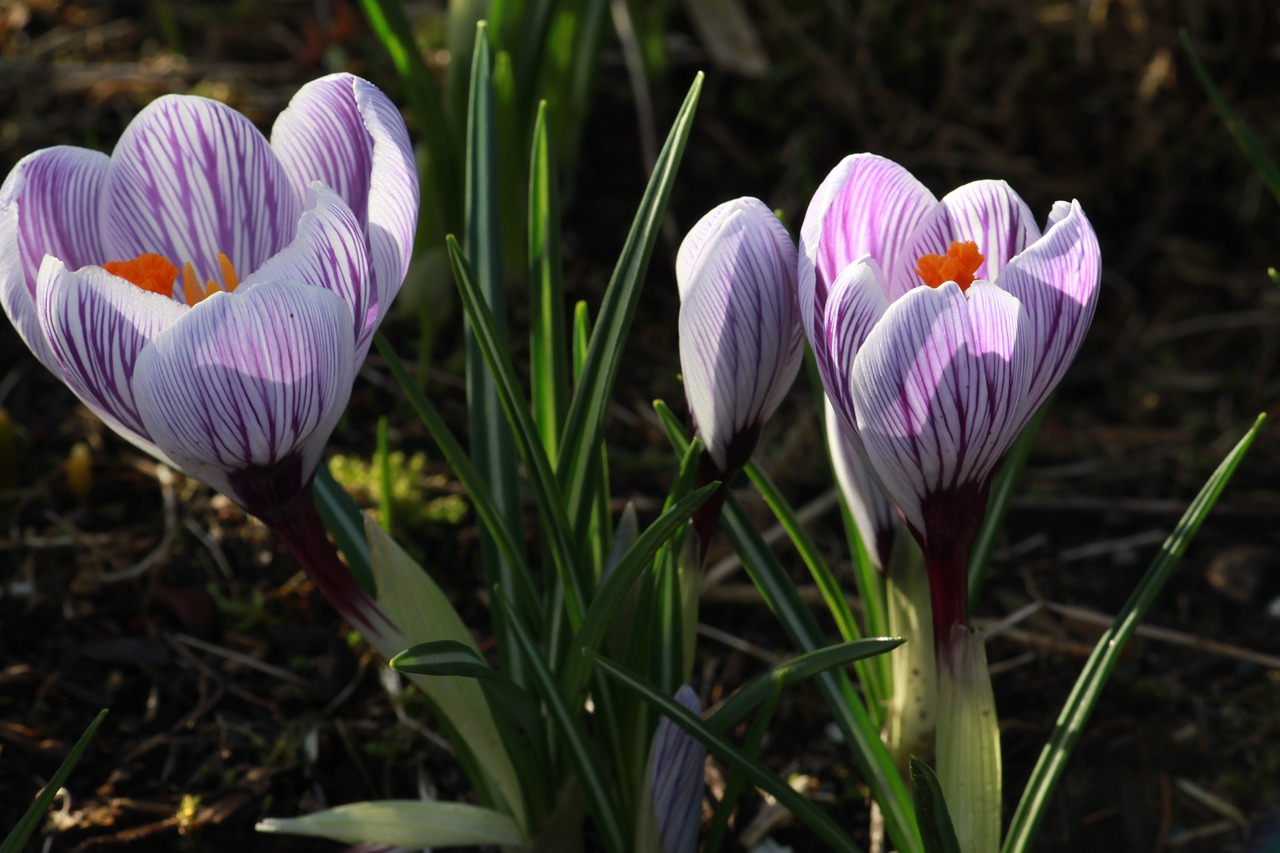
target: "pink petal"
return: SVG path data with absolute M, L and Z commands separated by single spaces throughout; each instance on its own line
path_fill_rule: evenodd
M 216 255 L 224 252 L 243 278 L 291 241 L 301 210 L 302 196 L 291 187 L 282 167 L 262 134 L 243 115 L 220 103 L 205 98 L 170 95 L 155 100 L 131 122 L 114 151 L 108 171 L 101 208 L 103 237 L 108 260 L 129 260 L 145 252 L 161 254 L 180 267 L 190 261 L 200 281 L 223 279 Z
M 183 318 L 154 339 L 139 357 L 134 383 L 141 417 L 156 444 L 184 470 L 239 502 L 249 512 L 260 513 L 294 497 L 310 481 L 331 432 L 346 405 L 351 389 L 354 349 L 349 305 L 333 292 L 296 283 L 270 281 L 240 293 L 217 293 L 190 309 Z

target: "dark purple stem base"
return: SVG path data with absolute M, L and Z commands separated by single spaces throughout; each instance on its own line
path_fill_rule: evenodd
M 375 601 L 358 583 L 346 565 L 341 562 L 315 507 L 310 486 L 287 504 L 262 515 L 262 519 L 289 547 L 307 575 L 338 613 L 375 645 L 397 633 L 394 626 Z

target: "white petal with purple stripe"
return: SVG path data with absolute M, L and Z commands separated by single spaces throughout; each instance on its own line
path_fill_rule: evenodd
M 922 504 L 927 496 L 974 483 L 984 483 L 1016 435 L 1017 419 L 1030 379 L 1032 357 L 1028 319 L 1017 299 L 986 282 L 975 282 L 965 294 L 956 284 L 916 288 L 894 304 L 867 339 L 852 366 L 851 382 L 858 427 L 868 457 L 888 493 L 917 531 L 927 534 Z
M 348 74 L 335 74 L 312 82 L 299 91 L 273 127 L 271 142 L 295 187 L 300 193 L 314 180 L 332 187 L 350 206 L 367 234 L 376 295 L 365 323 L 368 336 L 376 328 L 402 284 L 411 255 L 419 204 L 419 186 L 413 151 L 404 122 L 397 109 L 380 90 L 361 79 Z
M 855 406 L 849 383 L 849 368 L 871 331 L 889 308 L 889 302 L 884 293 L 884 279 L 880 267 L 872 257 L 864 256 L 846 267 L 832 285 L 824 318 L 824 338 L 814 346 L 815 358 L 828 395 L 857 445 Z
M 1031 326 L 1032 348 L 1036 355 L 1032 370 L 1031 385 L 1021 415 L 1022 424 L 1028 420 L 1056 386 L 1073 360 L 1091 323 L 1098 295 L 1101 267 L 1100 250 L 1095 233 L 1077 202 L 1055 204 L 1049 230 L 1042 238 L 1009 262 L 996 284 L 1020 300 L 1028 315 Z
M 246 495 L 237 492 L 235 475 L 250 470 L 266 471 L 295 462 L 305 479 L 316 469 L 325 443 L 349 399 L 354 348 L 349 305 L 333 292 L 299 283 L 267 281 L 243 293 L 216 293 L 187 312 L 183 319 L 155 338 L 139 357 L 134 384 L 140 415 L 156 444 L 188 473 L 245 504 Z
M 113 153 L 100 206 L 106 260 L 128 260 L 148 251 L 162 255 L 180 267 L 190 261 L 200 281 L 222 279 L 217 254 L 225 253 L 241 276 L 256 268 L 291 241 L 302 209 L 302 197 L 290 184 L 282 166 L 264 136 L 243 115 L 216 101 L 191 96 L 165 96 L 153 102 L 130 123 Z
M 680 350 L 686 390 L 697 428 L 714 462 L 722 469 L 740 462 L 727 459 L 730 445 L 745 433 L 762 425 L 784 396 L 799 369 L 802 345 L 794 287 L 795 251 L 777 218 L 757 199 L 740 199 L 713 210 L 709 215 L 718 227 L 698 247 L 696 262 L 677 266 L 682 299 L 679 321 Z
M 814 327 L 822 322 L 828 290 L 834 280 L 853 261 L 865 255 L 875 258 L 887 274 L 899 261 L 899 256 L 915 227 L 937 202 L 933 194 L 903 167 L 883 157 L 865 153 L 846 157 L 823 181 L 807 209 L 800 236 L 799 293 L 803 321 L 811 342 L 821 335 Z
M 695 845 L 702 809 L 706 749 L 699 741 L 666 717 L 662 717 L 655 732 L 651 753 L 650 782 L 654 814 L 664 853 L 691 853 Z M 674 699 L 693 714 L 700 714 L 701 710 L 697 695 L 689 685 L 679 687 Z
M 973 274 L 973 278 L 994 281 L 1008 260 L 1039 238 L 1040 234 L 1032 213 L 1023 200 L 1003 181 L 985 180 L 969 183 L 950 192 L 924 217 L 910 237 L 904 253 L 895 265 L 884 264 L 889 277 L 889 295 L 892 300 L 923 284 L 916 270 L 920 257 L 927 254 L 946 255 L 953 242 L 973 241 L 985 259 Z
M 46 367 L 58 375 L 59 368 L 39 328 L 35 299 L 39 268 L 46 253 L 60 259 L 71 269 L 101 261 L 101 243 L 98 230 L 97 208 L 109 158 L 102 153 L 68 146 L 61 146 L 40 150 L 21 159 L 0 188 L 0 301 L 26 343 Z
M 357 357 L 351 366 L 351 378 L 370 345 L 374 329 L 364 322 L 375 300 L 368 264 L 368 252 L 363 233 L 351 210 L 341 198 L 331 190 L 316 182 L 308 190 L 307 208 L 298 224 L 298 232 L 294 241 L 251 274 L 240 286 L 241 293 L 268 281 L 298 281 L 336 293 L 347 303 L 352 312 L 352 328 Z
M 99 267 L 89 266 L 72 272 L 60 260 L 48 255 L 39 272 L 37 302 L 42 331 L 60 366 L 63 379 L 79 398 L 113 429 L 144 450 L 169 462 L 169 457 L 159 448 L 139 411 L 140 403 L 134 383 L 145 347 L 158 334 L 178 321 L 188 309 L 172 300 L 141 289 Z

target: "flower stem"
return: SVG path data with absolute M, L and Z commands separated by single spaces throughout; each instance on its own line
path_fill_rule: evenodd
M 925 548 L 925 560 L 928 574 L 933 622 L 933 634 L 935 649 L 940 666 L 951 647 L 952 629 L 968 621 L 967 548 L 940 557 Z
M 307 575 L 329 602 L 348 623 L 365 635 L 372 645 L 380 646 L 378 641 L 396 633 L 394 626 L 375 601 L 359 584 L 346 565 L 340 559 L 315 508 L 310 485 L 288 503 L 260 516 L 267 526 L 287 544 Z

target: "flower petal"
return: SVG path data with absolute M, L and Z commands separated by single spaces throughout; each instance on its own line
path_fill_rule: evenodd
M 114 151 L 106 179 L 102 209 L 102 228 L 107 260 L 127 260 L 145 252 L 159 253 L 180 267 L 190 261 L 200 281 L 223 279 L 216 255 L 225 253 L 241 276 L 246 275 L 290 242 L 301 212 L 302 196 L 290 185 L 282 167 L 263 136 L 246 117 L 223 104 L 200 97 L 170 95 L 155 100 L 131 122 Z
M 1005 264 L 1015 255 L 1039 238 L 1040 233 L 1030 209 L 1017 193 L 1004 181 L 984 180 L 970 183 L 953 190 L 921 221 L 910 238 L 905 252 L 894 265 L 884 264 L 888 276 L 890 298 L 895 299 L 922 284 L 916 269 L 919 258 L 926 254 L 946 254 L 953 242 L 973 241 L 985 258 L 974 274 L 975 279 L 994 281 Z
M 716 208 L 708 215 L 719 227 L 690 252 L 697 255 L 696 263 L 678 266 L 678 280 L 683 298 L 679 318 L 680 352 L 687 394 L 697 428 L 712 459 L 722 472 L 744 464 L 754 446 L 755 435 L 790 387 L 799 368 L 803 342 L 795 295 L 795 251 L 785 230 L 769 209 L 756 199 L 739 199 Z M 749 447 L 738 447 L 740 441 L 749 441 Z
M 1035 355 L 1029 389 L 1022 416 L 1024 424 L 1054 389 L 1073 360 L 1091 323 L 1098 296 L 1101 268 L 1100 249 L 1095 233 L 1077 201 L 1068 206 L 1061 202 L 1055 206 L 1049 231 L 1029 248 L 1012 259 L 995 283 L 1021 301 L 1030 320 L 1032 348 Z
M 377 298 L 367 333 L 371 335 L 401 286 L 411 255 L 419 204 L 419 185 L 413 151 L 402 116 L 385 94 L 367 81 L 349 74 L 334 74 L 306 84 L 294 97 L 273 126 L 271 142 L 297 190 L 302 193 L 311 182 L 317 180 L 333 188 L 348 203 L 362 226 L 366 225 Z
M 73 269 L 103 260 L 97 221 L 99 198 L 109 158 L 100 152 L 66 146 L 40 150 L 21 159 L 0 187 L 0 300 L 16 328 L 36 356 L 56 375 L 59 368 L 39 326 L 35 300 L 39 268 L 46 253 L 54 256 Z
M 168 463 L 168 457 L 156 445 L 140 414 L 135 381 L 141 352 L 152 338 L 181 318 L 186 308 L 168 298 L 146 291 L 93 265 L 72 272 L 57 258 L 47 255 L 38 275 L 37 302 L 42 333 L 57 360 L 62 377 L 75 394 L 111 428 L 142 449 Z
M 802 319 L 811 342 L 821 336 L 815 327 L 821 325 L 829 288 L 835 279 L 853 261 L 865 255 L 875 258 L 886 273 L 897 265 L 899 255 L 916 226 L 937 203 L 935 197 L 905 168 L 883 157 L 865 153 L 846 157 L 823 181 L 808 207 L 800 234 L 799 291 Z
M 892 305 L 867 339 L 853 364 L 851 381 L 858 429 L 869 459 L 891 499 L 899 506 L 907 520 L 939 554 L 965 535 L 972 535 L 985 509 L 985 500 L 962 509 L 973 529 L 930 530 L 923 504 L 936 496 L 986 490 L 992 470 L 1015 437 L 1031 373 L 1028 318 L 1017 300 L 988 282 L 975 282 L 965 294 L 952 282 L 936 288 L 918 287 Z
M 700 742 L 665 716 L 659 720 L 651 748 L 650 781 L 654 816 L 658 826 L 662 848 L 665 853 L 685 853 L 694 849 L 702 810 L 706 749 Z M 697 695 L 689 685 L 682 685 L 673 697 L 691 713 L 700 714 L 701 710 Z
M 850 367 L 868 335 L 888 309 L 890 304 L 884 293 L 884 279 L 880 267 L 872 257 L 864 256 L 846 267 L 832 285 L 823 320 L 824 338 L 813 347 L 817 364 L 827 395 L 844 424 L 856 448 L 861 446 L 857 435 L 855 409 L 850 384 Z
M 293 242 L 261 266 L 241 284 L 241 289 L 247 289 L 268 281 L 297 281 L 334 292 L 346 301 L 352 312 L 357 365 L 361 362 L 369 347 L 375 327 L 369 323 L 370 316 L 376 309 L 369 267 L 368 251 L 362 229 L 348 206 L 336 193 L 316 181 L 307 190 L 306 208 L 298 224 L 298 232 Z
M 855 445 L 829 398 L 824 398 L 825 420 L 828 447 L 836 479 L 868 555 L 877 568 L 883 570 L 888 568 L 894 530 L 900 523 L 900 519 L 881 487 L 873 470 Z
M 216 293 L 188 311 L 183 319 L 155 338 L 139 357 L 134 383 L 141 416 L 156 444 L 184 470 L 256 512 L 285 502 L 311 480 L 327 439 L 350 397 L 354 353 L 350 309 L 344 300 L 330 291 L 291 282 L 269 281 L 242 293 Z

